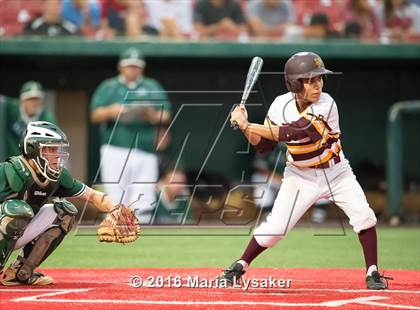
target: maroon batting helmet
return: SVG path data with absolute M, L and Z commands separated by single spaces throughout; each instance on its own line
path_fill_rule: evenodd
M 290 57 L 287 61 L 284 68 L 285 78 L 286 85 L 288 90 L 294 93 L 299 93 L 303 88 L 303 82 L 300 80 L 306 78 L 311 78 L 316 76 L 330 74 L 338 74 L 327 69 L 326 69 L 322 60 L 319 55 L 311 52 L 300 52 Z

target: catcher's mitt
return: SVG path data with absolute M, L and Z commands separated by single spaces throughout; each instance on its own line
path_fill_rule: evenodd
M 100 224 L 98 228 L 98 237 L 100 242 L 106 242 L 127 243 L 134 242 L 138 237 L 140 233 L 140 225 L 138 220 L 131 209 L 123 205 L 119 205 L 119 206 L 106 216 L 106 217 Z

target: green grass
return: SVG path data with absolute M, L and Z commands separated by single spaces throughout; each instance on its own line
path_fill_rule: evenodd
M 164 267 L 225 267 L 241 255 L 250 237 L 245 230 L 235 229 L 228 230 L 168 229 L 150 229 L 145 229 L 139 240 L 132 244 L 126 245 L 98 243 L 95 235 L 85 236 L 77 235 L 73 232 L 66 238 L 61 246 L 43 263 L 43 267 L 129 268 Z M 336 267 L 347 268 L 361 268 L 365 265 L 361 248 L 356 234 L 348 228 L 344 236 L 340 229 L 317 228 L 296 228 L 283 240 L 275 247 L 264 252 L 253 263 L 253 267 L 285 267 L 332 268 Z M 416 228 L 378 228 L 379 256 L 380 269 L 420 269 L 420 230 Z M 329 234 L 336 236 L 316 236 L 313 234 Z M 86 234 L 86 231 L 79 231 L 79 234 Z

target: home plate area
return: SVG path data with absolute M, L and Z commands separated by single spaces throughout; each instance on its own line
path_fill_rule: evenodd
M 358 269 L 278 269 L 261 268 L 250 269 L 245 278 L 242 287 L 224 288 L 222 283 L 213 280 L 220 274 L 221 270 L 214 268 L 198 268 L 196 269 L 45 269 L 41 271 L 54 277 L 55 283 L 46 287 L 28 286 L 20 286 L 0 287 L 0 308 L 5 309 L 88 309 L 136 309 L 140 308 L 151 309 L 183 309 L 187 308 L 202 309 L 265 309 L 296 308 L 305 309 L 312 308 L 321 309 L 326 308 L 363 309 L 420 309 L 420 271 L 404 270 L 390 270 L 385 273 L 395 279 L 389 283 L 390 289 L 383 291 L 366 290 L 364 284 L 363 271 Z M 244 287 L 248 280 L 248 289 Z

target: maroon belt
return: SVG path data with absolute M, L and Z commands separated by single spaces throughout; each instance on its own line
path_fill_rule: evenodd
M 330 164 L 329 162 L 331 161 L 328 161 L 318 165 L 312 166 L 309 168 L 321 169 L 330 168 Z M 335 157 L 333 158 L 334 164 L 334 165 L 339 163 L 341 161 L 340 157 Z

